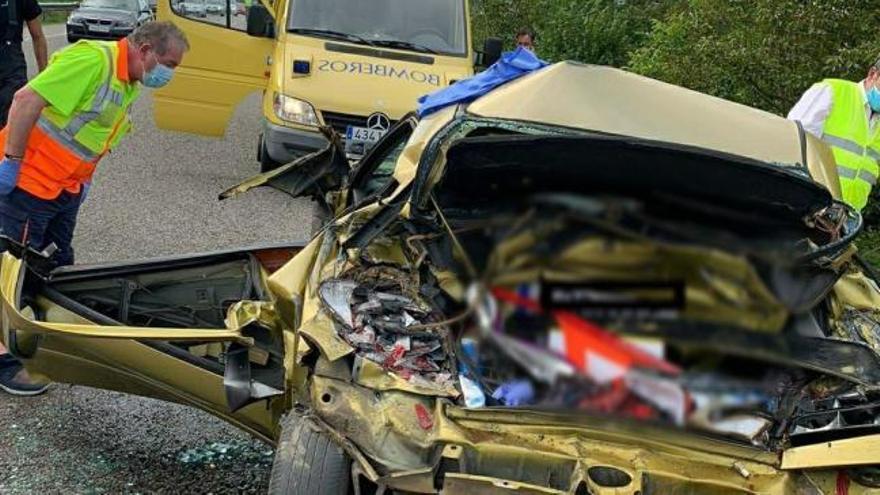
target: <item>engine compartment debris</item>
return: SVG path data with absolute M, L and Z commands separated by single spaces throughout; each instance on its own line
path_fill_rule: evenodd
M 322 284 L 318 292 L 326 310 L 335 318 L 337 334 L 362 358 L 412 384 L 457 390 L 456 403 L 465 408 L 525 408 L 648 422 L 710 433 L 771 449 L 817 438 L 836 438 L 858 430 L 880 429 L 880 403 L 858 392 L 858 385 L 846 379 L 812 371 L 781 354 L 750 353 L 752 335 L 801 331 L 785 323 L 781 297 L 797 303 L 798 297 L 773 270 L 749 273 L 731 256 L 713 251 L 710 256 L 683 244 L 627 245 L 622 232 L 596 234 L 586 216 L 610 214 L 610 203 L 596 202 L 586 209 L 571 198 L 544 197 L 543 202 L 575 212 L 554 222 L 537 216 L 487 223 L 471 237 L 462 239 L 463 256 L 475 256 L 483 273 L 473 280 L 462 302 L 446 298 L 446 313 L 436 306 L 437 287 L 419 281 L 435 267 L 366 263 Z M 846 332 L 867 344 L 877 325 L 865 314 L 849 311 L 837 329 L 819 328 L 820 337 Z M 485 284 L 499 275 L 490 271 L 509 266 L 534 275 L 514 277 L 515 283 Z M 710 335 L 737 334 L 736 348 L 700 337 L 700 331 Z M 642 266 L 648 275 L 644 282 L 628 277 L 635 266 Z M 828 362 L 846 368 L 846 348 Z M 758 322 L 754 327 L 725 330 L 725 325 Z M 810 291 L 828 290 L 834 281 L 824 280 Z M 843 226 L 838 221 L 827 235 L 837 238 Z M 416 411 L 420 424 L 428 426 L 426 411 Z M 695 308 L 695 298 L 718 315 Z M 597 268 L 611 259 L 617 260 L 612 269 Z M 740 240 L 758 250 L 761 241 Z M 425 260 L 424 251 L 412 253 L 412 259 Z M 772 326 L 767 323 L 769 314 L 780 315 Z M 704 323 L 687 326 L 682 322 L 702 319 Z M 763 283 L 778 285 L 768 294 Z M 587 234 L 571 235 L 573 227 Z M 636 213 L 632 201 L 625 211 Z M 798 277 L 796 267 L 785 268 Z M 606 256 L 598 266 L 596 256 Z
M 358 351 L 358 355 L 375 363 L 409 381 L 428 386 L 449 387 L 454 380 L 450 357 L 448 330 L 434 318 L 432 309 L 420 299 L 415 289 L 408 287 L 406 275 L 394 269 L 383 267 L 374 267 L 357 273 L 353 279 L 332 279 L 321 285 L 320 296 L 339 324 L 337 334 Z
M 880 428 L 880 404 L 852 391 L 858 387 L 843 380 L 825 377 L 819 379 L 804 370 L 726 355 L 722 352 L 695 351 L 664 340 L 661 336 L 635 337 L 621 336 L 570 313 L 545 314 L 536 299 L 522 298 L 513 290 L 495 288 L 484 292 L 486 300 L 480 305 L 484 313 L 474 321 L 493 323 L 489 328 L 471 327 L 467 337 L 475 357 L 467 364 L 470 376 L 486 397 L 486 406 L 555 410 L 650 422 L 702 431 L 768 448 L 797 437 L 835 431 L 838 436 L 848 428 Z M 587 332 L 577 338 L 563 339 L 561 327 L 575 324 L 571 328 Z M 487 308 L 493 308 L 495 313 L 485 314 Z

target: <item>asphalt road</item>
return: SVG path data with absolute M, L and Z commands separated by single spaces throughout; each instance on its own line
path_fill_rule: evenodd
M 82 387 L 56 384 L 46 395 L 25 400 L 0 394 L 0 494 L 63 493 L 262 493 L 266 489 L 272 456 L 270 448 L 201 411 L 152 400 Z M 255 190 L 239 198 L 218 202 L 217 193 L 259 171 L 254 156 L 259 117 L 259 98 L 255 95 L 240 106 L 223 139 L 213 139 L 160 131 L 153 125 L 149 89 L 132 110 L 136 131 L 99 166 L 91 193 L 81 212 L 74 243 L 78 263 L 104 262 L 202 251 L 267 242 L 295 241 L 308 236 L 312 204 L 268 189 Z M 51 52 L 66 45 L 63 25 L 46 26 Z M 34 68 L 33 56 L 29 54 L 29 68 Z

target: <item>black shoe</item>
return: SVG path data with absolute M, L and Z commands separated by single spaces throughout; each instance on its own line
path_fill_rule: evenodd
M 39 384 L 16 380 L 16 376 L 23 368 L 22 364 L 9 354 L 4 354 L 0 356 L 0 389 L 10 394 L 20 396 L 34 396 L 44 393 L 49 387 L 49 383 Z

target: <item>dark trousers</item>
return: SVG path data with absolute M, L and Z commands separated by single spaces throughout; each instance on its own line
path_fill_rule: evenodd
M 25 85 L 27 81 L 26 62 L 24 54 L 20 43 L 14 43 L 8 44 L 4 41 L 0 41 L 0 129 L 5 127 L 13 96 L 16 91 Z
M 43 200 L 16 187 L 10 194 L 0 197 L 0 234 L 41 251 L 53 242 L 58 249 L 53 258 L 53 266 L 73 265 L 74 255 L 72 240 L 81 201 L 81 194 L 74 194 L 64 191 L 54 200 Z

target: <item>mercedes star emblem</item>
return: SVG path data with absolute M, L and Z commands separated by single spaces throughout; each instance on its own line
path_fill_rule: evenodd
M 389 117 L 382 113 L 374 113 L 368 117 L 366 122 L 369 129 L 374 130 L 387 131 L 390 127 L 391 123 Z

